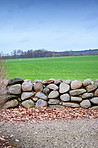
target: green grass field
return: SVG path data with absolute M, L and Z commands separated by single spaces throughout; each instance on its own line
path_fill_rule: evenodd
M 16 77 L 24 79 L 29 79 L 36 80 L 34 79 L 46 80 L 52 78 L 66 80 L 68 79 L 73 80 L 77 79 L 82 81 L 87 78 L 91 78 L 93 80 L 98 79 L 98 56 L 78 56 L 76 57 L 62 57 L 44 58 L 34 58 L 24 59 L 18 60 L 20 59 L 9 59 L 7 60 L 8 72 L 8 79 L 16 78 Z

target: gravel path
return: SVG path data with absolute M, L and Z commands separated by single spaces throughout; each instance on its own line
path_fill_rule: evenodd
M 71 119 L 73 120 L 67 119 L 56 121 L 55 120 L 49 121 L 40 121 L 39 123 L 27 122 L 18 122 L 4 121 L 0 122 L 0 136 L 4 136 L 5 139 L 8 139 L 11 144 L 13 144 L 12 148 L 13 147 L 22 148 L 98 148 L 98 118 L 94 119 Z

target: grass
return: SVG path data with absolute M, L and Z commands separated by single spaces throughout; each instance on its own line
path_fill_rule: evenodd
M 7 61 L 8 67 L 9 79 L 16 78 L 16 77 L 24 79 L 29 79 L 36 80 L 34 79 L 46 80 L 52 78 L 66 80 L 68 79 L 73 80 L 80 80 L 82 81 L 87 78 L 91 78 L 93 80 L 98 79 L 98 55 L 96 56 L 85 56 L 67 57 L 62 57 L 44 58 L 36 58 L 20 59 L 22 60 L 16 59 L 8 59 Z

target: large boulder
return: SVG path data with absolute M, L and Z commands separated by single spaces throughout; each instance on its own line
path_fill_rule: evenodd
M 85 79 L 83 82 L 83 86 L 87 86 L 92 84 L 92 80 L 90 79 Z
M 91 107 L 91 104 L 89 100 L 83 100 L 80 104 L 80 106 L 84 108 L 88 108 Z
M 55 104 L 53 105 L 57 105 L 61 102 L 57 99 L 49 99 L 48 104 L 50 105 Z
M 98 97 L 95 97 L 91 99 L 91 102 L 94 104 L 98 105 Z
M 48 98 L 52 99 L 53 98 L 57 98 L 59 95 L 58 91 L 51 91 L 48 96 Z
M 41 92 L 37 92 L 35 96 L 40 99 L 47 100 L 48 100 L 48 98 L 45 94 Z
M 96 88 L 96 85 L 88 85 L 86 88 L 87 92 L 91 92 L 95 90 L 96 90 L 97 86 Z
M 77 89 L 82 87 L 82 82 L 79 80 L 75 80 L 71 82 L 71 89 Z
M 93 93 L 84 93 L 82 96 L 83 99 L 89 98 L 93 97 Z
M 61 82 L 61 80 L 59 79 L 55 80 L 54 79 L 54 84 L 59 85 Z
M 13 100 L 8 101 L 4 104 L 3 108 L 7 109 L 8 108 L 12 108 L 17 107 L 19 103 L 18 103 L 17 99 L 13 99 Z
M 68 93 L 72 96 L 77 96 L 82 94 L 86 92 L 86 90 L 84 89 L 75 89 L 77 90 L 72 90 Z
M 12 85 L 8 87 L 8 93 L 11 94 L 21 94 L 21 84 L 14 84 L 16 85 Z
M 23 92 L 21 95 L 21 100 L 24 100 L 32 97 L 33 95 L 34 97 L 34 92 Z
M 35 107 L 46 107 L 47 106 L 47 102 L 41 99 L 39 99 L 36 103 Z
M 43 87 L 42 83 L 35 83 L 34 86 L 34 90 L 37 92 L 42 92 L 43 91 Z
M 22 91 L 32 91 L 32 86 L 34 85 L 30 82 L 26 82 L 26 81 L 22 83 Z
M 26 100 L 21 103 L 22 106 L 27 108 L 31 108 L 34 107 L 34 102 L 30 99 L 28 100 Z
M 44 79 L 43 84 L 48 85 L 46 84 L 50 84 L 54 82 L 54 80 L 45 80 Z
M 61 105 L 68 107 L 79 107 L 81 106 L 77 103 L 69 102 L 62 102 Z
M 68 84 L 62 83 L 59 85 L 59 92 L 62 94 L 68 92 L 70 90 L 70 86 Z
M 60 98 L 62 101 L 69 101 L 70 99 L 70 97 L 68 93 L 61 95 Z
M 62 81 L 65 82 L 63 83 L 70 85 L 71 84 L 71 80 Z
M 12 79 L 8 81 L 8 85 L 21 84 L 22 84 L 24 80 L 19 78 L 16 78 Z
M 54 84 L 50 84 L 46 86 L 48 87 L 46 88 L 53 90 L 58 90 L 58 86 Z
M 71 97 L 71 101 L 77 102 L 81 102 L 82 100 L 82 98 L 80 97 Z
M 50 90 L 50 88 L 49 90 L 46 86 L 43 90 L 43 93 L 47 95 L 49 94 Z

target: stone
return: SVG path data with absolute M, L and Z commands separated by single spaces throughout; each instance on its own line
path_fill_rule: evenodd
M 59 79 L 55 80 L 54 79 L 54 84 L 58 85 L 59 84 L 61 83 L 61 80 Z
M 82 98 L 80 97 L 71 97 L 71 101 L 77 102 L 81 102 L 82 100 Z
M 84 93 L 82 96 L 83 99 L 85 99 L 93 97 L 93 93 Z
M 36 103 L 35 107 L 46 107 L 47 106 L 47 102 L 43 100 L 39 99 Z
M 30 108 L 34 107 L 34 102 L 30 99 L 28 100 L 26 100 L 21 103 L 22 106 L 26 108 Z
M 84 108 L 88 108 L 91 107 L 91 104 L 89 100 L 83 100 L 80 104 L 80 106 Z
M 21 84 L 22 84 L 24 80 L 19 78 L 16 78 L 12 79 L 8 81 L 8 85 Z
M 62 94 L 68 92 L 70 90 L 70 86 L 68 84 L 62 83 L 59 85 L 59 92 Z
M 21 95 L 21 100 L 24 100 L 32 97 L 33 95 L 34 97 L 34 92 L 23 92 Z
M 26 82 L 25 80 L 22 84 L 22 91 L 32 91 L 32 85 L 34 85 L 30 82 Z
M 95 93 L 94 91 L 94 96 L 96 96 L 97 98 L 98 94 L 98 89 L 96 89 Z
M 24 82 L 31 82 L 32 84 L 32 80 L 30 79 L 25 79 Z
M 17 107 L 19 103 L 18 103 L 17 99 L 13 99 L 13 100 L 8 101 L 4 104 L 3 108 L 5 109 Z
M 42 83 L 35 83 L 34 86 L 34 90 L 37 92 L 42 92 L 43 91 L 43 87 Z
M 98 109 L 98 106 L 93 106 L 89 109 Z
M 48 98 L 45 94 L 41 92 L 37 92 L 35 96 L 40 99 L 47 100 L 48 100 Z
M 48 96 L 48 98 L 52 99 L 53 98 L 57 98 L 59 95 L 58 91 L 51 91 Z
M 31 99 L 35 102 L 38 101 L 38 98 L 34 97 Z
M 8 87 L 8 93 L 11 94 L 21 94 L 21 84 L 14 84 L 16 85 L 12 85 Z
M 86 90 L 84 89 L 75 89 L 77 90 L 72 90 L 68 93 L 72 96 L 77 96 L 82 94 L 86 92 Z
M 62 102 L 62 105 L 68 107 L 79 107 L 81 106 L 77 103 L 69 102 Z
M 98 97 L 95 97 L 90 100 L 93 104 L 94 104 L 98 105 Z
M 48 95 L 50 91 L 46 86 L 43 90 L 43 93 L 47 95 Z
M 54 82 L 54 80 L 46 80 L 48 81 L 44 80 L 43 83 L 44 84 L 46 84 L 44 85 L 50 84 Z
M 62 108 L 63 107 L 64 109 L 64 106 L 60 105 L 49 105 L 49 108 Z
M 94 86 L 95 84 L 97 88 L 98 86 L 98 80 L 97 78 L 94 82 Z
M 96 85 L 88 85 L 86 88 L 87 92 L 91 92 L 95 90 L 96 90 L 97 86 L 96 88 Z
M 71 84 L 71 80 L 62 81 L 65 82 L 63 83 L 70 85 Z
M 71 89 L 77 89 L 82 87 L 82 82 L 79 80 L 75 80 L 71 82 Z
M 46 88 L 53 90 L 58 90 L 58 86 L 54 84 L 50 84 L 46 86 L 48 87 Z
M 61 102 L 57 99 L 49 99 L 48 104 L 50 105 L 54 104 L 55 105 L 59 104 Z
M 70 97 L 68 93 L 61 95 L 60 98 L 62 101 L 69 101 L 70 99 Z
M 43 83 L 43 81 L 41 80 L 35 80 L 34 83 Z
M 85 87 L 92 84 L 92 80 L 90 79 L 85 79 L 83 82 L 83 86 L 85 86 Z

